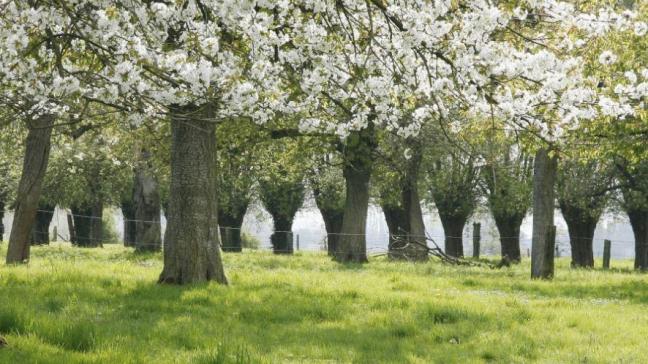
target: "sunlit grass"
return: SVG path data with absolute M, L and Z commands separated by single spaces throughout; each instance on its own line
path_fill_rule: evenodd
M 633 273 L 630 261 L 613 261 L 618 270 L 569 270 L 567 258 L 558 262 L 557 276 L 552 282 L 530 281 L 528 261 L 517 267 L 499 270 L 445 266 L 437 262 L 422 264 L 392 263 L 379 258 L 364 266 L 334 264 L 326 256 L 306 253 L 291 257 L 275 256 L 264 251 L 224 255 L 231 286 L 204 284 L 188 287 L 155 285 L 161 266 L 161 255 L 137 255 L 124 248 L 108 245 L 103 249 L 80 249 L 58 245 L 33 248 L 33 259 L 28 266 L 9 267 L 0 264 L 0 333 L 10 344 L 0 351 L 0 363 L 202 363 L 295 362 L 422 363 L 525 362 L 568 363 L 648 362 L 645 342 L 648 337 L 648 275 Z M 7 244 L 0 247 L 3 258 Z

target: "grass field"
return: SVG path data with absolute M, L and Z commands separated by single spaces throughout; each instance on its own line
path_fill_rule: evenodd
M 445 266 L 437 262 L 422 264 L 393 263 L 377 258 L 367 265 L 338 265 L 325 256 L 305 253 L 283 258 L 262 251 L 224 256 L 230 287 L 207 284 L 187 287 L 161 286 L 154 283 L 161 269 L 161 255 L 138 255 L 116 246 L 90 250 L 57 245 L 34 249 L 30 266 L 12 267 L 0 265 L 0 335 L 5 337 L 10 346 L 0 349 L 0 363 L 331 363 L 338 362 L 377 363 L 477 363 L 481 362 L 520 363 L 648 363 L 648 276 L 630 272 L 630 262 L 612 261 L 620 269 L 607 272 L 568 269 L 568 260 L 559 260 L 556 280 L 552 282 L 531 281 L 528 277 L 528 260 L 518 267 L 500 270 Z M 0 249 L 4 260 L 6 243 Z

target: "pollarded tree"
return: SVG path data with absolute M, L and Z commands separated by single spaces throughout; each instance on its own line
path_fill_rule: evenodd
M 393 259 L 403 259 L 411 261 L 424 261 L 428 258 L 426 236 L 419 192 L 419 177 L 423 155 L 423 136 L 411 137 L 405 139 L 385 133 L 380 139 L 379 147 L 380 151 L 373 182 L 376 186 L 378 198 L 386 220 L 390 235 L 388 249 L 389 257 Z
M 476 157 L 464 155 L 450 151 L 442 152 L 438 151 L 429 157 L 432 158 L 427 165 L 426 178 L 431 198 L 437 210 L 444 229 L 445 241 L 445 253 L 458 258 L 463 256 L 463 232 L 466 222 L 476 209 L 479 195 L 478 188 L 478 181 L 480 173 L 480 168 L 476 166 Z
M 331 152 L 320 155 L 318 154 L 313 156 L 312 165 L 307 174 L 310 188 L 311 187 L 317 207 L 322 216 L 327 234 L 327 251 L 329 256 L 334 256 L 342 228 L 346 195 L 345 186 L 345 182 L 340 164 L 339 156 Z
M 618 157 L 615 162 L 617 177 L 620 181 L 622 196 L 621 207 L 627 214 L 634 234 L 635 242 L 635 257 L 634 268 L 640 270 L 648 270 L 648 163 L 644 160 L 640 162 L 631 163 L 627 160 Z
M 242 252 L 241 237 L 241 229 L 246 212 L 251 201 L 255 179 L 255 154 L 259 141 L 260 134 L 256 127 L 244 119 L 222 124 L 216 128 L 217 138 L 221 141 L 216 148 L 217 154 L 216 158 L 218 178 L 218 220 L 223 251 L 228 252 Z
M 529 155 L 523 152 L 520 146 L 507 139 L 492 135 L 488 140 L 486 159 L 487 163 L 481 170 L 481 180 L 483 184 L 489 207 L 494 219 L 500 236 L 501 252 L 501 257 L 517 264 L 521 260 L 520 247 L 520 227 L 531 206 L 532 200 L 532 182 L 533 160 Z
M 303 204 L 306 186 L 305 179 L 306 168 L 301 162 L 309 155 L 305 150 L 307 140 L 301 140 L 275 142 L 267 143 L 258 160 L 261 162 L 258 174 L 259 196 L 266 210 L 272 215 L 274 231 L 271 237 L 274 254 L 293 254 L 293 235 L 291 231 L 295 215 Z
M 559 169 L 557 183 L 557 194 L 559 206 L 567 224 L 570 239 L 572 262 L 572 267 L 585 267 L 590 268 L 594 267 L 593 246 L 593 237 L 596 226 L 609 200 L 609 194 L 614 178 L 611 167 L 601 162 L 585 162 L 577 160 L 562 160 Z

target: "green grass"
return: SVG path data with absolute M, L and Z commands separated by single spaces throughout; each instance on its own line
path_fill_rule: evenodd
M 58 245 L 34 248 L 32 262 L 27 266 L 11 267 L 0 265 L 0 333 L 10 344 L 0 350 L 0 362 L 5 363 L 321 363 L 346 362 L 369 363 L 472 363 L 487 362 L 510 363 L 648 363 L 645 343 L 648 337 L 648 276 L 630 271 L 631 262 L 612 262 L 623 269 L 606 272 L 568 269 L 568 259 L 559 260 L 557 275 L 553 282 L 530 281 L 528 261 L 517 267 L 499 270 L 446 266 L 436 262 L 421 264 L 393 263 L 377 258 L 367 265 L 338 265 L 322 255 L 303 253 L 289 258 L 258 251 L 225 255 L 225 265 L 232 285 L 203 284 L 187 287 L 155 285 L 162 263 L 159 255 L 134 255 L 130 250 L 108 245 L 103 249 L 80 249 Z M 6 244 L 0 247 L 0 256 L 5 254 Z

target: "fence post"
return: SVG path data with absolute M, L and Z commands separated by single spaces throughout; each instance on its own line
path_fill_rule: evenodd
M 57 225 L 56 227 L 56 224 L 53 228 L 53 232 L 51 240 L 52 242 L 56 242 L 58 237 Z
M 556 242 L 555 249 L 555 257 L 559 258 L 560 256 L 560 251 L 559 246 Z
M 541 278 L 546 279 L 553 278 L 554 272 L 554 253 L 556 241 L 556 225 L 548 225 L 546 233 L 546 241 L 547 245 L 545 253 L 546 253 L 545 258 L 543 264 Z
M 299 234 L 296 234 L 296 250 L 299 251 L 300 249 L 300 238 Z
M 67 216 L 68 227 L 69 233 L 69 237 L 70 241 L 73 245 L 77 243 L 76 234 L 72 214 L 68 213 Z
M 480 256 L 480 237 L 481 239 L 480 232 L 481 224 L 479 223 L 473 223 L 473 258 L 479 258 Z
M 611 247 L 611 241 L 606 239 L 605 241 L 604 239 L 603 259 L 603 269 L 609 269 L 610 267 Z

